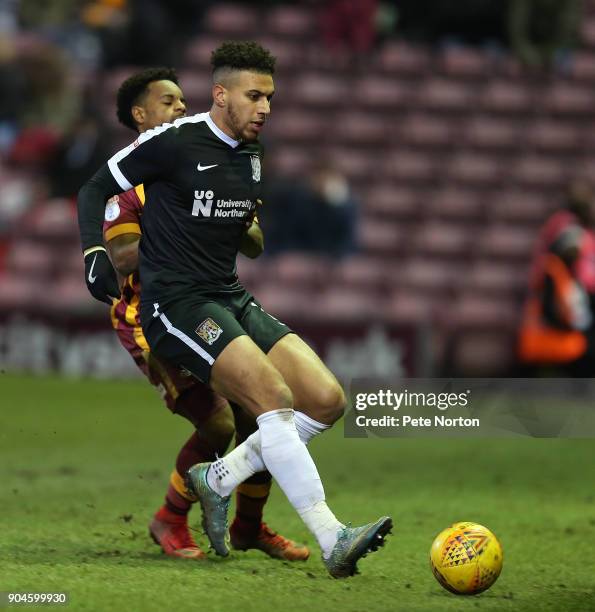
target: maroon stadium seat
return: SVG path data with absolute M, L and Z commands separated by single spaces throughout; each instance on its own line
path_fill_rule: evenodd
M 414 89 L 411 84 L 396 81 L 373 75 L 368 75 L 356 79 L 353 84 L 352 90 L 349 95 L 359 107 L 374 109 L 387 109 L 392 113 L 391 120 L 395 120 L 394 112 L 399 109 L 407 107 L 414 94 Z
M 447 187 L 447 188 L 434 192 L 427 198 L 427 210 L 431 218 L 457 219 L 459 220 L 478 221 L 483 215 L 486 208 L 485 195 L 472 191 L 468 191 L 455 187 Z
M 450 46 L 445 49 L 441 55 L 440 61 L 446 73 L 450 76 L 457 78 L 481 79 L 487 77 L 491 69 L 491 61 L 487 54 L 478 49 L 470 47 Z
M 487 228 L 476 237 L 476 251 L 479 255 L 496 259 L 505 260 L 514 260 L 525 263 L 529 260 L 537 235 L 537 228 L 533 229 L 527 229 L 514 225 L 495 224 Z
M 48 278 L 53 271 L 54 261 L 54 254 L 51 249 L 46 246 L 30 241 L 17 241 L 13 242 L 6 257 L 6 267 L 7 271 L 16 275 L 30 276 L 36 278 Z M 78 257 L 82 262 L 82 257 L 79 249 Z
M 581 131 L 580 126 L 575 126 L 571 124 L 548 120 L 542 120 L 533 124 L 526 133 L 527 144 L 534 150 L 549 153 L 576 153 L 580 152 L 581 140 Z
M 481 107 L 500 113 L 529 113 L 533 108 L 533 95 L 530 88 L 520 83 L 511 82 L 502 79 L 498 79 L 489 82 L 482 92 L 480 98 Z
M 410 182 L 424 182 L 431 181 L 436 178 L 437 165 L 434 157 L 427 153 L 412 152 L 406 149 L 397 150 L 389 153 L 382 165 L 382 171 L 386 179 L 392 179 L 403 183 Z
M 552 200 L 551 196 L 540 193 L 533 194 L 520 191 L 506 190 L 493 192 L 486 195 L 486 208 L 490 218 L 496 221 L 500 221 L 516 223 L 530 223 L 534 226 L 541 224 L 554 209 L 557 204 L 556 199 Z
M 372 185 L 363 198 L 364 204 L 364 214 L 368 217 L 381 217 L 392 218 L 396 220 L 416 218 L 422 213 L 424 200 L 419 191 L 383 182 Z
M 416 77 L 431 69 L 431 55 L 427 49 L 413 46 L 404 42 L 399 42 L 389 41 L 381 48 L 379 56 L 379 63 L 381 68 L 386 71 L 399 75 L 410 75 Z
M 447 147 L 452 146 L 455 139 L 456 129 L 452 121 L 445 117 L 440 118 L 427 114 L 414 113 L 404 118 L 403 126 L 399 131 L 399 140 L 417 147 Z
M 523 145 L 524 131 L 523 124 L 513 120 L 482 115 L 474 118 L 466 125 L 464 129 L 465 137 L 469 146 L 480 149 L 493 150 L 509 150 L 518 148 Z
M 421 107 L 437 109 L 447 112 L 451 111 L 464 112 L 468 112 L 475 104 L 474 88 L 448 79 L 433 77 L 423 83 L 417 93 L 417 104 Z
M 300 39 L 308 38 L 316 29 L 315 16 L 313 12 L 304 7 L 298 6 L 280 5 L 271 8 L 266 17 L 266 25 L 268 30 L 283 37 L 294 37 Z M 259 42 L 263 43 L 259 38 Z
M 529 155 L 522 158 L 513 163 L 511 175 L 520 185 L 537 188 L 541 189 L 545 191 L 549 188 L 563 187 L 568 175 L 567 170 L 559 159 L 552 157 Z
M 501 171 L 499 161 L 492 156 L 476 154 L 469 152 L 465 152 L 452 157 L 446 168 L 447 177 L 455 184 L 484 185 L 495 184 L 501 179 Z
M 261 31 L 261 20 L 257 11 L 245 4 L 218 3 L 214 3 L 207 13 L 205 20 L 205 30 L 216 34 L 230 36 L 252 38 L 254 34 Z
M 422 225 L 413 233 L 412 240 L 412 245 L 413 251 L 421 255 L 440 255 L 454 257 L 462 259 L 467 255 L 473 234 L 468 228 L 457 224 L 434 221 L 430 221 L 429 223 Z

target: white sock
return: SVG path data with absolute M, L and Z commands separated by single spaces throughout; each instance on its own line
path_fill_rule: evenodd
M 267 470 L 261 456 L 260 445 L 260 434 L 258 430 L 247 438 L 243 443 L 239 445 L 224 457 L 213 462 L 207 474 L 207 482 L 210 487 L 221 496 L 226 497 L 242 482 L 257 472 Z
M 229 495 L 236 486 L 257 472 L 267 470 L 262 458 L 260 443 L 260 431 L 257 430 L 242 443 L 223 458 L 214 462 L 207 475 L 207 481 L 210 487 L 219 494 L 223 496 Z M 307 445 L 311 439 L 332 426 L 316 421 L 304 413 L 298 411 L 294 411 L 295 426 L 301 441 Z
M 325 501 L 320 501 L 311 506 L 301 509 L 296 510 L 308 528 L 316 537 L 322 551 L 323 556 L 326 560 L 330 555 L 337 541 L 338 531 L 344 525 L 339 522 L 329 508 Z
M 294 411 L 294 415 L 295 425 L 301 440 L 306 446 L 312 438 L 330 428 L 332 426 L 321 423 L 313 419 L 304 413 L 299 411 Z
M 316 467 L 306 447 L 299 437 L 294 420 L 294 410 L 285 409 L 264 413 L 257 418 L 261 439 L 261 450 L 263 461 L 291 503 L 319 543 L 322 549 L 323 556 L 328 557 L 337 540 L 338 531 L 343 525 L 338 521 L 325 502 L 324 490 Z

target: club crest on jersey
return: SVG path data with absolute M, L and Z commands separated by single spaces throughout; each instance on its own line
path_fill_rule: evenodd
M 250 156 L 252 168 L 252 177 L 255 182 L 260 182 L 261 178 L 261 166 L 260 157 L 257 155 L 252 155 Z
M 120 213 L 120 209 L 118 201 L 118 197 L 117 195 L 108 200 L 105 210 L 105 221 L 111 222 L 118 218 Z
M 219 338 L 223 331 L 221 327 L 214 321 L 209 317 L 200 324 L 195 331 L 199 337 L 203 340 L 209 345 L 211 345 Z

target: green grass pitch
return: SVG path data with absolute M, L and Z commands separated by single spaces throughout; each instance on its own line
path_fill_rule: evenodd
M 234 553 L 229 559 L 194 562 L 165 558 L 147 536 L 147 523 L 162 499 L 177 450 L 190 432 L 190 425 L 169 413 L 146 382 L 74 381 L 3 374 L 0 378 L 0 591 L 68 591 L 72 610 L 291 610 L 514 611 L 595 611 L 595 445 L 593 440 L 450 440 L 344 439 L 341 425 L 313 442 L 311 450 L 320 470 L 331 507 L 342 520 L 359 524 L 390 513 L 396 526 L 384 549 L 360 562 L 361 575 L 340 582 L 327 577 L 313 540 L 276 487 L 264 514 L 272 527 L 311 546 L 314 554 L 307 563 L 291 564 L 272 560 L 258 552 Z M 503 573 L 493 588 L 476 597 L 458 597 L 443 590 L 432 576 L 428 561 L 429 545 L 440 530 L 459 519 L 480 522 L 494 531 L 502 542 L 505 558 Z M 199 524 L 198 511 L 192 511 L 192 524 Z M 197 532 L 198 540 L 206 546 L 205 536 Z

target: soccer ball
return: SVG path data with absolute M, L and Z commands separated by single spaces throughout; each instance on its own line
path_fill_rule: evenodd
M 444 588 L 455 594 L 476 594 L 486 590 L 494 583 L 500 574 L 503 562 L 503 553 L 501 545 L 493 533 L 484 526 L 471 522 L 458 522 L 445 529 L 435 538 L 430 551 L 430 563 L 434 576 Z

